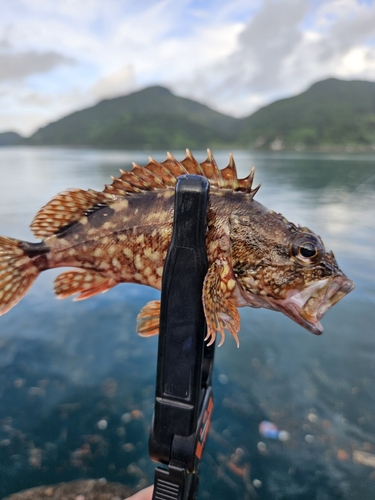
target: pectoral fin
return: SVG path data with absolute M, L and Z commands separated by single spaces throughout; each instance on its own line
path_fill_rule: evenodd
M 228 330 L 233 336 L 239 348 L 238 332 L 240 328 L 240 318 L 236 306 L 225 297 L 229 275 L 229 265 L 220 261 L 216 261 L 209 269 L 205 278 L 203 288 L 203 303 L 207 326 L 207 335 L 205 340 L 208 340 L 208 345 L 214 344 L 216 337 L 216 332 L 220 332 L 221 338 L 219 346 L 223 344 L 225 337 L 224 329 Z
M 159 333 L 160 313 L 160 300 L 155 300 L 149 302 L 142 308 L 137 317 L 137 333 L 141 336 L 145 337 L 155 335 Z
M 204 281 L 202 298 L 207 325 L 207 335 L 205 340 L 208 340 L 208 345 L 213 344 L 216 338 L 216 332 L 220 332 L 221 338 L 220 345 L 222 345 L 225 339 L 225 329 L 229 331 L 233 336 L 236 342 L 237 346 L 239 346 L 238 332 L 240 328 L 240 321 L 239 314 L 235 305 L 230 302 L 225 296 L 225 291 L 228 285 L 229 274 L 229 266 L 217 260 L 209 269 Z M 159 333 L 160 312 L 160 300 L 154 300 L 146 304 L 141 310 L 137 317 L 137 333 L 141 336 L 145 337 L 155 335 Z
M 79 295 L 74 299 L 75 301 L 87 299 L 99 293 L 103 293 L 118 284 L 111 278 L 104 276 L 97 272 L 91 271 L 66 271 L 57 277 L 54 283 L 54 289 L 57 297 L 62 299 L 78 293 Z

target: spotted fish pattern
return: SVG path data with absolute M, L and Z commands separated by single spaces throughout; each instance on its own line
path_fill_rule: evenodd
M 160 163 L 151 158 L 145 167 L 135 164 L 130 172 L 121 171 L 121 175 L 101 191 L 73 189 L 58 194 L 37 213 L 31 225 L 31 229 L 40 242 L 32 243 L 0 236 L 0 314 L 4 314 L 19 302 L 42 271 L 59 267 L 74 268 L 60 274 L 55 281 L 55 293 L 59 299 L 75 295 L 75 300 L 83 300 L 108 290 L 120 283 L 138 283 L 160 289 L 165 258 L 171 239 L 173 219 L 174 189 L 178 177 L 186 173 L 205 176 L 210 183 L 206 244 L 209 266 L 204 282 L 202 298 L 207 324 L 207 342 L 212 345 L 218 332 L 223 343 L 227 329 L 239 344 L 240 319 L 237 308 L 242 306 L 263 307 L 282 312 L 313 333 L 319 334 L 323 331 L 319 320 L 330 307 L 353 289 L 354 285 L 339 268 L 332 252 L 326 252 L 322 240 L 307 228 L 297 226 L 253 199 L 260 186 L 253 188 L 254 168 L 244 180 L 238 178 L 232 155 L 227 167 L 220 171 L 209 149 L 206 161 L 198 163 L 188 149 L 185 158 L 179 162 L 169 152 L 165 161 Z M 137 332 L 146 337 L 158 333 L 159 325 L 160 301 L 152 301 L 143 307 L 137 318 Z

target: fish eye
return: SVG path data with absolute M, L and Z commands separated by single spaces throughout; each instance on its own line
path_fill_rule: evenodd
M 299 252 L 302 257 L 307 258 L 314 258 L 317 253 L 317 249 L 315 245 L 313 243 L 309 242 L 304 242 L 300 245 L 299 250 Z
M 305 265 L 310 265 L 315 264 L 320 261 L 323 256 L 325 252 L 324 246 L 322 242 L 319 237 L 313 234 L 308 233 L 297 234 L 292 243 L 290 250 L 290 256 L 300 264 Z

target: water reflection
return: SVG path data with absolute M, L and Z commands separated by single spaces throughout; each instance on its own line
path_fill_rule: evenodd
M 311 335 L 280 314 L 262 310 L 242 309 L 241 346 L 238 350 L 230 337 L 217 353 L 215 381 L 216 408 L 202 473 L 201 498 L 222 498 L 301 499 L 310 498 L 371 499 L 375 478 L 372 468 L 353 461 L 353 449 L 375 455 L 375 397 L 372 388 L 375 382 L 375 342 L 373 333 L 375 292 L 374 280 L 375 260 L 373 256 L 375 216 L 374 155 L 341 155 L 269 153 L 237 151 L 234 155 L 240 175 L 246 177 L 251 166 L 256 165 L 256 181 L 264 184 L 256 199 L 293 221 L 309 227 L 321 235 L 327 247 L 333 249 L 341 267 L 356 284 L 356 290 L 331 310 L 323 320 L 326 332 L 321 338 Z M 58 271 L 51 271 L 41 276 L 23 301 L 0 320 L 0 497 L 22 488 L 83 477 L 103 477 L 137 486 L 151 480 L 153 467 L 147 457 L 147 428 L 151 419 L 154 384 L 156 339 L 139 339 L 134 332 L 136 314 L 146 302 L 158 296 L 157 291 L 134 285 L 122 285 L 101 296 L 82 302 L 58 301 L 53 297 L 52 282 Z M 132 161 L 145 165 L 149 153 L 59 149 L 2 148 L 0 152 L 0 234 L 34 240 L 28 226 L 37 210 L 58 192 L 70 187 L 101 189 L 120 168 L 129 170 Z M 286 442 L 268 440 L 258 434 L 258 425 L 263 420 L 270 420 L 289 432 L 291 439 Z M 228 154 L 220 152 L 214 155 L 221 168 L 227 164 Z M 164 160 L 164 152 L 150 152 L 158 160 Z M 196 152 L 198 160 L 204 160 L 205 152 Z M 181 159 L 183 152 L 172 152 Z

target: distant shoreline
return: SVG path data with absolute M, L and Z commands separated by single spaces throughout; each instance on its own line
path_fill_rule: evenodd
M 300 145 L 295 147 L 263 148 L 253 148 L 235 144 L 230 145 L 214 144 L 207 147 L 213 151 L 234 151 L 243 150 L 255 152 L 261 152 L 280 153 L 284 152 L 309 153 L 375 153 L 375 145 L 358 145 L 354 144 L 342 145 L 324 145 L 311 147 Z M 112 151 L 160 151 L 164 152 L 168 150 L 185 150 L 182 148 L 173 146 L 156 148 L 148 145 L 142 146 L 135 146 L 131 148 L 118 146 L 97 146 L 90 144 L 84 144 L 80 145 L 74 144 L 0 144 L 0 149 L 13 148 L 51 148 L 55 149 L 62 148 L 66 148 L 79 150 L 86 149 Z M 193 147 L 196 151 L 205 150 L 208 148 L 201 148 Z

